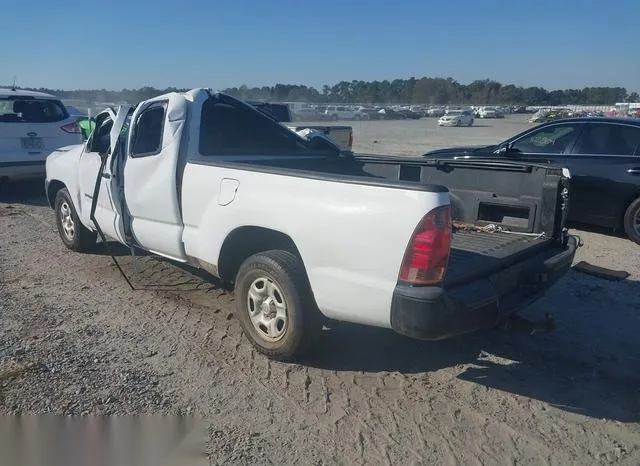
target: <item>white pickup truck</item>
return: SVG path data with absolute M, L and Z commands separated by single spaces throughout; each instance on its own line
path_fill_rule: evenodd
M 64 245 L 75 252 L 94 248 L 98 236 L 203 269 L 235 286 L 236 314 L 249 340 L 260 352 L 279 360 L 294 360 L 309 346 L 327 318 L 389 328 L 416 339 L 437 340 L 496 325 L 538 297 L 570 268 L 577 242 L 564 229 L 568 192 L 566 172 L 546 166 L 513 162 L 432 160 L 346 154 L 323 138 L 304 139 L 263 113 L 237 99 L 202 88 L 187 92 L 166 94 L 131 107 L 110 108 L 97 116 L 96 129 L 86 143 L 59 149 L 47 158 L 45 189 Z

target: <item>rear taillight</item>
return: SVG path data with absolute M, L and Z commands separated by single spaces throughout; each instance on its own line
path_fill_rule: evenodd
M 79 125 L 75 122 L 72 122 L 61 127 L 62 130 L 68 133 L 79 134 L 81 133 L 81 129 Z
M 350 131 L 349 136 L 349 148 L 351 148 L 353 144 L 353 131 Z
M 414 285 L 428 285 L 440 283 L 445 275 L 449 257 L 452 236 L 451 207 L 447 205 L 434 209 L 425 215 L 416 228 L 408 245 L 404 256 L 399 275 L 399 280 Z

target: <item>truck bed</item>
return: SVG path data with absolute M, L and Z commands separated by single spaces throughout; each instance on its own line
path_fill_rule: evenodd
M 453 221 L 476 226 L 497 225 L 511 233 L 460 230 L 453 234 L 452 251 L 444 286 L 451 287 L 503 269 L 557 243 L 566 217 L 566 198 L 561 194 L 565 187 L 563 173 L 556 168 L 536 164 L 455 161 L 439 164 L 425 159 L 358 155 L 350 158 L 332 158 L 314 157 L 253 160 L 244 169 L 267 170 L 297 176 L 322 176 L 338 180 L 346 176 L 364 183 L 388 183 L 390 187 L 423 187 L 429 189 L 441 188 L 450 191 Z

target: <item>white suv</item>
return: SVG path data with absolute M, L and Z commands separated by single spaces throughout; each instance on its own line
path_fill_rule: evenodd
M 326 116 L 333 120 L 355 120 L 368 119 L 369 117 L 368 113 L 363 112 L 361 107 L 357 108 L 353 108 L 348 106 L 328 106 L 324 112 Z
M 82 137 L 80 127 L 70 115 L 61 101 L 53 95 L 37 92 L 13 89 L 0 89 L 0 180 L 36 178 L 45 176 L 45 160 L 50 153 L 59 148 L 82 143 Z

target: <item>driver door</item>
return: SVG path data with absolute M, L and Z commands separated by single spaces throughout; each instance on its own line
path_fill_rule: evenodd
M 120 143 L 120 136 L 130 106 L 121 106 L 116 114 L 112 109 L 108 109 L 97 116 L 95 129 L 90 137 L 80 158 L 79 167 L 80 207 L 83 222 L 89 225 L 94 223 L 90 218 L 91 209 L 93 204 L 96 183 L 100 183 L 95 212 L 95 219 L 103 232 L 108 238 L 125 243 L 125 239 L 119 200 L 118 180 L 111 174 L 112 158 L 114 153 L 119 150 L 123 150 Z M 103 158 L 107 158 L 103 172 L 99 173 Z

